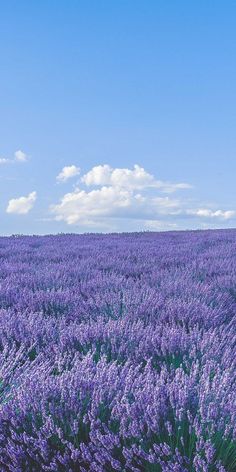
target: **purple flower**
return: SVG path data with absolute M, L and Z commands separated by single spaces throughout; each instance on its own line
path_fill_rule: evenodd
M 191 469 L 201 472 L 210 470 L 233 471 L 236 446 L 236 230 L 96 235 L 66 235 L 37 237 L 0 238 L 0 470 L 18 472 L 35 470 L 69 472 L 90 470 L 96 472 L 123 470 L 138 472 L 156 463 L 164 472 L 184 472 Z

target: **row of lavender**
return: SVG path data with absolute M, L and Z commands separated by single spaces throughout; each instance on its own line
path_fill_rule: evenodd
M 182 472 L 186 471 L 209 472 L 236 471 L 236 230 L 198 232 L 117 234 L 111 235 L 67 235 L 0 238 L 0 470 L 16 472 L 29 471 L 81 472 L 146 471 Z

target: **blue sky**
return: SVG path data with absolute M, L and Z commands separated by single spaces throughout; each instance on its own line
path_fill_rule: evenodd
M 235 58 L 236 38 L 236 3 L 232 1 L 142 1 L 45 1 L 37 2 L 12 0 L 1 5 L 0 26 L 0 208 L 1 234 L 106 231 L 123 231 L 229 227 L 236 227 L 236 188 L 235 184 L 236 164 L 236 62 Z

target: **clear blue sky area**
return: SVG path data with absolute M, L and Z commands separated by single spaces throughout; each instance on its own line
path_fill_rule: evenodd
M 92 1 L 48 1 L 10 1 L 1 3 L 0 22 L 0 208 L 1 234 L 22 233 L 53 233 L 62 232 L 157 230 L 226 227 L 236 227 L 236 6 L 236 1 L 152 1 Z

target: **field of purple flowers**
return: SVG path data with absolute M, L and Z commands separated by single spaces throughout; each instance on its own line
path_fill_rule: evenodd
M 0 471 L 111 472 L 115 471 L 180 472 L 188 471 L 213 472 L 236 472 L 236 230 L 96 235 L 67 235 L 0 238 Z

